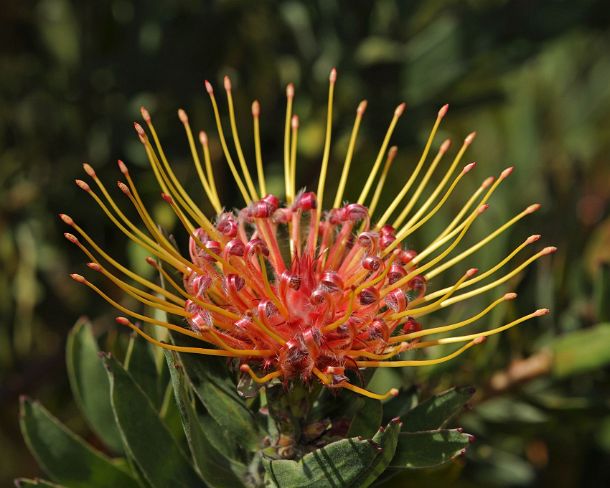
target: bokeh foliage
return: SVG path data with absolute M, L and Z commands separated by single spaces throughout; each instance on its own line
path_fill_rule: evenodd
M 116 178 L 115 159 L 123 158 L 133 166 L 150 204 L 160 201 L 131 124 L 143 103 L 151 110 L 167 150 L 182 176 L 192 175 L 183 133 L 174 111 L 179 107 L 187 109 L 195 126 L 211 131 L 210 109 L 201 86 L 205 77 L 216 83 L 228 72 L 235 81 L 241 131 L 250 131 L 249 102 L 257 96 L 263 107 L 263 140 L 268 174 L 279 179 L 284 85 L 291 80 L 297 84 L 296 110 L 302 119 L 300 182 L 315 181 L 321 153 L 326 75 L 332 65 L 339 69 L 334 160 L 343 155 L 355 108 L 361 97 L 370 100 L 351 181 L 361 180 L 367 173 L 394 106 L 404 99 L 409 107 L 394 138 L 400 154 L 382 200 L 391 200 L 413 164 L 438 107 L 446 101 L 452 105 L 441 135 L 458 141 L 472 129 L 479 132 L 469 157 L 479 162 L 479 179 L 514 163 L 518 167 L 506 186 L 497 193 L 484 223 L 473 230 L 479 236 L 534 200 L 543 204 L 542 210 L 498 239 L 491 248 L 474 256 L 472 264 L 484 268 L 529 234 L 541 232 L 545 243 L 561 247 L 552 260 L 545 260 L 512 284 L 521 297 L 515 306 L 492 317 L 489 326 L 539 306 L 550 306 L 552 315 L 498 338 L 460 360 L 432 370 L 404 371 L 378 380 L 421 384 L 426 392 L 457 384 L 479 384 L 476 409 L 461 420 L 479 439 L 470 451 L 459 484 L 471 485 L 588 486 L 609 481 L 610 419 L 607 328 L 596 325 L 609 321 L 610 201 L 610 11 L 603 0 L 543 0 L 536 2 L 499 0 L 355 1 L 136 1 L 78 2 L 66 0 L 7 1 L 0 8 L 0 339 L 0 484 L 7 484 L 13 476 L 38 472 L 17 433 L 17 396 L 22 392 L 39 398 L 67 424 L 94 439 L 74 413 L 63 361 L 67 331 L 79 314 L 91 315 L 99 334 L 115 334 L 112 309 L 68 280 L 68 271 L 82 271 L 81 257 L 63 240 L 56 212 L 66 211 L 83 222 L 106 248 L 138 266 L 141 257 L 104 219 L 83 193 L 69 184 L 81 173 L 80 161 L 90 161 L 108 182 Z M 226 205 L 239 204 L 228 173 L 219 169 Z M 441 223 L 428 225 L 417 239 L 422 243 Z M 170 227 L 173 223 L 157 203 L 158 216 Z M 457 464 L 436 476 L 456 476 Z M 340 172 L 334 165 L 329 180 Z

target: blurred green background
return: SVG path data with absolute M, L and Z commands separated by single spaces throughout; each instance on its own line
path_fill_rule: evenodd
M 501 336 L 441 368 L 400 372 L 377 380 L 420 384 L 424 393 L 454 384 L 475 384 L 479 390 L 475 407 L 459 421 L 478 438 L 465 459 L 433 474 L 461 486 L 609 486 L 610 478 L 610 246 L 610 8 L 605 0 L 344 1 L 141 1 L 4 0 L 0 12 L 0 483 L 7 487 L 16 475 L 33 476 L 40 472 L 22 442 L 17 423 L 17 401 L 20 393 L 39 398 L 63 421 L 92 440 L 71 399 L 63 363 L 66 332 L 82 313 L 92 317 L 99 333 L 115 331 L 111 307 L 69 280 L 68 272 L 84 272 L 83 257 L 63 239 L 57 212 L 69 212 L 115 255 L 141 268 L 141 257 L 105 219 L 91 200 L 71 182 L 82 175 L 81 161 L 89 161 L 110 186 L 117 178 L 116 159 L 129 162 L 148 202 L 169 227 L 132 124 L 143 104 L 150 109 L 167 151 L 181 176 L 192 181 L 188 147 L 175 109 L 185 107 L 195 128 L 209 129 L 216 171 L 226 206 L 239 205 L 231 178 L 223 165 L 202 81 L 207 78 L 219 87 L 224 73 L 233 77 L 243 146 L 252 155 L 250 101 L 261 100 L 264 156 L 270 181 L 280 183 L 284 87 L 292 80 L 297 86 L 296 112 L 301 116 L 299 181 L 315 183 L 321 155 L 328 70 L 335 65 L 339 71 L 332 162 L 342 160 L 358 100 L 369 100 L 350 183 L 352 188 L 367 175 L 394 108 L 403 99 L 409 106 L 393 138 L 400 151 L 381 201 L 389 202 L 408 176 L 441 104 L 451 104 L 438 141 L 450 136 L 457 145 L 471 129 L 479 134 L 467 157 L 480 165 L 443 215 L 420 232 L 413 245 L 425 243 L 483 178 L 514 164 L 518 169 L 495 195 L 489 213 L 474 227 L 471 243 L 532 202 L 540 202 L 543 209 L 516 225 L 464 265 L 486 268 L 532 233 L 543 233 L 542 245 L 559 245 L 558 254 L 541 261 L 504 288 L 519 291 L 519 301 L 497 312 L 484 325 L 489 327 L 546 305 L 553 313 Z M 471 314 L 487 301 L 474 300 L 423 325 Z M 331 163 L 329 182 L 337 181 L 340 167 Z M 403 486 L 418 484 L 415 474 Z

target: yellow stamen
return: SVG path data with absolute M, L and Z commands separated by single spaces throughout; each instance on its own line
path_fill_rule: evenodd
M 258 384 L 263 384 L 268 382 L 283 375 L 280 371 L 275 371 L 267 374 L 261 377 L 257 376 L 252 370 L 248 364 L 244 364 L 240 366 L 240 371 L 248 373 L 251 378 Z
M 387 399 L 391 397 L 396 397 L 400 391 L 396 388 L 392 388 L 384 394 L 378 394 L 344 381 L 338 384 L 337 386 L 344 388 L 367 397 L 378 400 L 382 401 Z
M 299 119 L 297 115 L 294 115 L 292 118 L 291 128 L 292 126 L 291 150 L 290 155 L 290 183 L 291 193 L 294 198 L 296 191 L 296 177 L 297 147 L 298 137 Z
M 345 189 L 346 184 L 350 169 L 358 133 L 362 118 L 367 106 L 367 101 L 363 100 L 358 106 L 354 125 L 351 134 L 345 161 L 344 162 L 343 168 L 339 184 L 333 205 L 333 208 L 339 208 Z
M 386 150 L 399 118 L 401 117 L 405 110 L 406 104 L 402 103 L 395 109 L 393 117 L 388 128 L 380 149 L 377 156 L 370 173 L 358 199 L 356 203 L 364 204 L 382 161 Z
M 368 207 L 370 216 L 373 215 L 379 200 L 382 191 L 390 168 L 395 158 L 397 151 L 397 146 L 392 146 L 388 152 L 385 165 L 384 166 L 379 180 L 376 186 L 375 192 L 371 202 Z
M 294 197 L 294 192 L 290 185 L 290 177 L 291 173 L 290 162 L 290 133 L 293 101 L 294 97 L 294 85 L 291 83 L 287 85 L 286 92 L 287 101 L 285 121 L 284 144 L 284 168 L 285 190 L 286 200 L 288 204 L 293 203 Z
M 260 103 L 257 101 L 252 102 L 253 129 L 254 135 L 255 154 L 259 187 L 260 193 L 263 198 L 266 194 L 267 196 L 266 183 L 263 168 L 261 149 L 260 132 Z
M 470 341 L 475 338 L 481 338 L 493 335 L 518 325 L 534 317 L 545 315 L 549 313 L 549 309 L 539 309 L 534 312 L 519 318 L 509 323 L 499 327 L 486 331 L 468 335 L 444 338 L 433 341 L 421 342 L 413 345 L 413 348 L 420 348 L 431 347 L 437 345 L 463 342 Z
M 252 201 L 244 184 L 239 174 L 228 149 L 217 104 L 215 99 L 212 85 L 206 80 L 205 83 L 206 91 L 208 92 L 212 105 L 220 141 L 223 152 L 228 165 L 246 205 L 249 205 Z
M 442 357 L 434 359 L 420 360 L 385 361 L 356 361 L 357 367 L 379 367 L 383 368 L 406 367 L 419 367 L 439 364 L 450 360 L 460 355 L 473 346 L 483 342 L 485 338 L 477 336 L 476 338 L 452 353 Z
M 434 125 L 427 139 L 424 149 L 415 169 L 410 176 L 407 182 L 386 210 L 376 225 L 380 228 L 385 224 L 410 189 L 422 168 L 427 157 L 438 128 L 442 119 L 448 111 L 448 105 L 444 105 L 439 111 Z M 442 143 L 439 153 L 443 153 L 439 156 L 439 160 L 449 147 L 451 141 L 447 140 Z
M 199 141 L 203 152 L 206 171 L 207 180 L 214 197 L 216 204 L 223 208 L 219 198 L 214 177 L 209 149 L 208 139 L 207 134 L 203 131 L 199 131 Z
M 236 124 L 234 106 L 230 78 L 227 76 L 224 77 L 224 87 L 227 94 L 230 122 L 234 143 L 244 178 L 253 200 L 258 200 L 258 196 L 245 160 L 240 142 Z

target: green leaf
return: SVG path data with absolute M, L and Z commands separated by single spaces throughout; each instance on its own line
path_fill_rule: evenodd
M 348 430 L 347 437 L 354 437 L 359 436 L 367 438 L 371 438 L 378 430 L 382 421 L 383 407 L 381 401 L 362 396 L 354 400 L 359 403 Z
M 229 367 L 223 358 L 196 356 L 185 354 L 180 354 L 180 358 L 186 372 L 197 395 L 211 416 L 227 434 L 229 438 L 239 440 L 239 444 L 250 451 L 254 451 L 260 449 L 260 443 L 265 434 L 260 428 L 253 412 L 249 409 L 244 400 L 238 395 L 235 383 L 229 374 Z
M 457 430 L 435 430 L 426 432 L 404 432 L 399 435 L 398 444 L 396 449 L 396 453 L 390 464 L 389 468 L 428 468 L 440 465 L 447 462 L 461 454 L 463 454 L 473 438 L 471 435 L 463 433 Z
M 17 488 L 41 487 L 52 488 L 65 488 L 61 485 L 57 484 L 44 480 L 36 478 L 36 479 L 19 478 L 15 480 L 15 484 Z
M 149 484 L 154 487 L 181 486 L 186 487 L 203 486 L 203 483 L 184 454 L 180 446 L 164 424 L 151 401 L 124 368 L 112 357 L 108 355 L 104 359 L 110 380 L 111 390 L 111 402 L 124 443 L 126 451 L 138 467 Z
M 284 488 L 334 488 L 343 487 L 364 488 L 370 485 L 385 469 L 394 455 L 400 427 L 399 422 L 392 422 L 388 427 L 379 429 L 372 440 L 357 438 L 348 438 L 329 444 L 306 455 L 299 461 L 263 459 L 263 463 L 267 474 L 267 480 L 274 486 Z
M 426 431 L 438 429 L 442 427 L 454 416 L 462 409 L 475 392 L 474 388 L 470 387 L 458 387 L 446 391 L 436 395 L 418 405 L 406 414 L 403 419 L 404 423 L 403 431 L 410 432 Z
M 53 480 L 71 487 L 86 487 L 90 488 L 114 486 L 129 487 L 135 487 L 139 486 L 127 471 L 123 470 L 110 459 L 87 444 L 79 437 L 65 427 L 59 420 L 54 417 L 41 405 L 26 398 L 22 398 L 20 408 L 20 426 L 27 445 L 42 468 Z
M 129 374 L 148 396 L 155 406 L 159 409 L 163 402 L 167 385 L 163 380 L 148 342 L 144 341 L 136 333 L 132 333 L 129 342 L 124 365 Z
M 77 322 L 68 335 L 66 350 L 66 358 L 68 375 L 72 391 L 76 402 L 91 428 L 95 433 L 112 451 L 123 453 L 123 448 L 120 434 L 116 425 L 110 402 L 110 387 L 105 369 L 102 361 L 99 357 L 99 349 L 90 324 L 86 319 L 82 319 Z
M 204 432 L 194 405 L 194 400 L 190 394 L 190 386 L 177 353 L 165 351 L 176 401 L 180 412 L 183 426 L 196 468 L 207 484 L 213 487 L 223 488 L 228 486 L 235 487 L 244 486 L 233 470 L 239 470 L 243 476 L 246 470 L 244 465 L 240 466 L 224 457 L 210 441 Z
M 588 329 L 576 331 L 565 335 L 554 342 L 551 347 L 554 353 L 553 362 L 553 371 L 554 375 L 561 378 L 599 369 L 610 363 L 610 323 L 603 323 Z

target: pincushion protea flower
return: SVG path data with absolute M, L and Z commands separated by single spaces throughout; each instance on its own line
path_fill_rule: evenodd
M 148 131 L 136 122 L 135 126 L 165 199 L 189 235 L 189 255 L 185 257 L 159 229 L 143 202 L 124 162 L 117 163 L 126 181 L 117 183 L 143 221 L 138 225 L 127 217 L 88 164 L 83 167 L 99 188 L 99 194 L 81 179 L 76 183 L 92 197 L 115 225 L 130 239 L 152 254 L 146 261 L 163 275 L 167 288 L 145 279 L 113 259 L 68 215 L 60 216 L 80 237 L 66 232 L 67 239 L 78 246 L 91 260 L 89 265 L 142 304 L 183 319 L 181 323 L 169 323 L 123 306 L 81 275 L 73 274 L 75 281 L 85 284 L 129 317 L 199 340 L 202 347 L 189 347 L 160 342 L 123 316 L 116 321 L 134 330 L 148 341 L 163 348 L 182 352 L 237 358 L 241 370 L 258 382 L 299 380 L 305 382 L 316 379 L 329 388 L 344 388 L 379 400 L 397 394 L 396 388 L 379 395 L 351 382 L 347 371 L 365 368 L 423 366 L 449 361 L 490 336 L 549 312 L 542 308 L 497 328 L 461 335 L 460 329 L 480 319 L 504 301 L 515 299 L 516 293 L 507 293 L 492 301 L 486 308 L 459 322 L 432 328 L 422 328 L 421 317 L 500 286 L 539 258 L 556 250 L 548 246 L 485 285 L 477 285 L 500 270 L 527 246 L 540 239 L 533 234 L 497 264 L 481 274 L 470 268 L 453 285 L 434 291 L 427 289 L 428 281 L 459 264 L 525 216 L 540 208 L 533 204 L 465 250 L 453 255 L 475 220 L 487 209 L 491 195 L 513 170 L 505 169 L 497 179 L 487 177 L 436 239 L 418 251 L 404 248 L 405 240 L 439 212 L 460 181 L 476 166 L 474 162 L 458 168 L 476 133 L 468 135 L 429 197 L 416 206 L 434 171 L 449 150 L 450 140 L 444 141 L 430 163 L 425 167 L 438 128 L 449 107 L 441 107 L 417 165 L 389 206 L 383 212 L 376 207 L 397 149 L 388 145 L 396 125 L 405 110 L 405 103 L 398 106 L 361 192 L 353 203 L 342 204 L 366 100 L 359 104 L 339 184 L 332 205 L 328 205 L 326 182 L 330 158 L 333 98 L 337 71 L 331 70 L 325 140 L 317 191 L 297 191 L 296 174 L 299 119 L 292 112 L 294 86 L 288 85 L 284 142 L 285 201 L 266 191 L 259 133 L 260 103 L 252 103 L 255 157 L 258 185 L 254 184 L 238 135 L 230 79 L 224 78 L 233 146 L 230 150 L 213 89 L 207 80 L 205 86 L 211 100 L 223 154 L 246 206 L 239 211 L 224 210 L 212 170 L 207 134 L 199 132 L 203 165 L 185 111 L 179 111 L 204 195 L 218 214 L 213 219 L 205 215 L 177 178 L 163 150 L 147 109 L 141 109 Z M 433 359 L 401 360 L 398 355 L 405 351 L 455 343 L 462 345 L 450 354 Z M 452 331 L 457 335 L 435 339 L 435 335 Z M 167 267 L 175 269 L 183 279 L 177 281 Z

